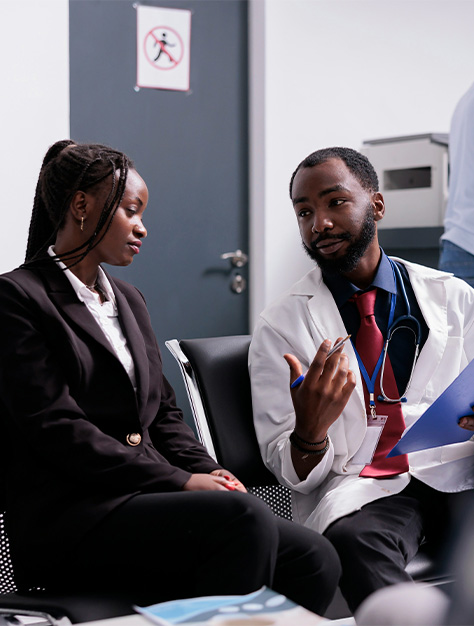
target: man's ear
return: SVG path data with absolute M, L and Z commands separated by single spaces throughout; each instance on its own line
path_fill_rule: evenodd
M 374 192 L 372 198 L 372 204 L 374 213 L 374 220 L 377 221 L 381 220 L 384 216 L 385 212 L 385 205 L 383 195 L 379 192 Z

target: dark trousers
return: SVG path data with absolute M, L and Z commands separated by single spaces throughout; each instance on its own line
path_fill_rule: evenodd
M 469 495 L 472 499 L 473 491 L 450 494 L 436 491 L 416 479 L 412 478 L 410 483 L 401 493 L 377 500 L 366 505 L 362 509 L 336 521 L 323 533 L 337 549 L 342 565 L 343 571 L 340 583 L 340 587 L 350 609 L 353 613 L 364 599 L 377 589 L 388 585 L 413 580 L 405 570 L 406 566 L 415 555 L 424 539 L 438 546 L 440 558 L 447 558 L 446 549 L 449 545 L 453 523 L 461 504 Z
M 141 495 L 134 497 L 111 514 L 83 540 L 73 554 L 64 555 L 62 567 L 49 578 L 48 591 L 136 591 L 148 604 L 176 598 L 228 594 L 246 594 L 266 585 L 314 612 L 323 613 L 332 599 L 340 577 L 340 564 L 336 552 L 327 539 L 311 530 L 275 516 L 265 504 L 255 496 L 236 492 L 205 491 Z

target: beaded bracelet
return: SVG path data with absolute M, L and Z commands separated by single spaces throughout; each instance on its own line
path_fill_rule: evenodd
M 294 436 L 294 432 L 292 432 L 289 438 L 291 445 L 300 452 L 304 453 L 302 458 L 304 459 L 311 455 L 313 456 L 322 455 L 326 453 L 329 448 L 329 438 L 327 435 L 324 441 L 326 441 L 326 445 L 320 450 L 309 450 L 302 447 L 296 441 Z
M 301 443 L 310 446 L 314 446 L 321 445 L 326 442 L 327 438 L 327 434 L 326 436 L 322 441 L 316 442 L 309 442 L 305 440 L 298 435 L 294 429 L 293 434 L 296 439 Z

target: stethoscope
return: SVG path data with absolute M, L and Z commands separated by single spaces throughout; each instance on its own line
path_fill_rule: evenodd
M 381 394 L 377 396 L 377 401 L 390 403 L 407 402 L 406 394 L 410 386 L 419 352 L 419 348 L 421 340 L 421 327 L 420 322 L 411 314 L 411 310 L 405 287 L 398 266 L 389 258 L 395 281 L 395 286 L 399 285 L 405 304 L 407 313 L 394 320 L 395 309 L 397 296 L 396 293 L 391 294 L 391 300 L 388 324 L 387 337 L 371 378 L 370 377 L 353 343 L 354 350 L 358 361 L 360 370 L 366 384 L 369 395 L 369 403 L 372 415 L 375 415 L 375 382 L 380 369 L 380 388 Z M 384 390 L 383 383 L 383 379 L 389 344 L 396 331 L 403 329 L 408 330 L 413 333 L 414 337 L 415 348 L 411 370 L 408 382 L 405 390 L 401 397 L 397 398 L 392 398 L 388 397 Z M 416 330 L 405 323 L 409 321 L 415 325 Z

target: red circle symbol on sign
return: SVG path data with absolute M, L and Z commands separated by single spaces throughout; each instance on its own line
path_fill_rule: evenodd
M 151 29 L 144 39 L 144 49 L 147 60 L 158 70 L 169 70 L 173 69 L 181 62 L 184 52 L 184 47 L 183 42 L 178 32 L 171 28 L 166 26 L 158 26 Z

